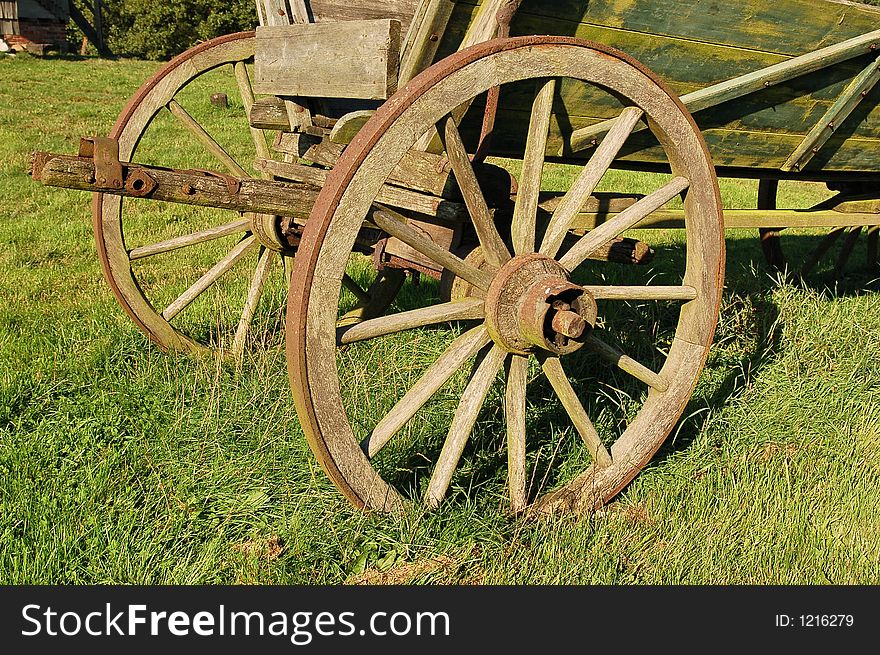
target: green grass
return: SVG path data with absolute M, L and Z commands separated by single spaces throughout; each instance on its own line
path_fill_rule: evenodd
M 290 394 L 283 351 L 256 348 L 239 370 L 162 353 L 139 332 L 115 302 L 101 275 L 91 233 L 89 198 L 84 193 L 40 187 L 25 175 L 30 150 L 76 151 L 79 136 L 107 133 L 120 107 L 156 66 L 146 62 L 17 58 L 0 59 L 3 89 L 0 99 L 0 241 L 0 583 L 341 583 L 357 575 L 378 581 L 448 583 L 877 583 L 880 566 L 880 362 L 880 297 L 876 278 L 856 272 L 831 291 L 827 271 L 820 270 L 807 286 L 792 286 L 767 271 L 752 232 L 728 232 L 727 286 L 715 346 L 684 418 L 656 458 L 608 508 L 592 516 L 538 521 L 510 518 L 502 509 L 504 445 L 489 437 L 502 423 L 496 412 L 481 414 L 476 448 L 469 449 L 449 499 L 438 513 L 412 512 L 401 519 L 362 515 L 351 508 L 320 470 L 300 431 Z M 448 339 L 445 331 L 422 330 L 405 338 L 344 351 L 344 388 L 364 401 L 351 411 L 357 426 L 372 424 Z M 576 473 L 584 462 L 569 433 L 543 406 L 544 385 L 531 385 L 532 423 L 552 427 L 543 445 L 557 449 L 558 479 Z M 409 426 L 395 452 L 406 457 L 405 443 L 433 449 L 458 400 L 454 384 Z M 591 409 L 603 431 L 638 400 L 625 380 L 613 377 Z M 675 267 L 676 234 L 644 232 L 660 254 L 647 275 L 667 275 Z M 198 166 L 194 153 L 165 130 L 151 147 L 177 165 Z M 186 217 L 207 215 L 167 209 L 161 225 L 144 225 L 144 238 L 167 238 Z M 784 184 L 784 205 L 808 206 L 824 195 L 822 187 Z M 749 207 L 754 199 L 755 183 L 724 181 L 727 206 Z M 620 175 L 605 180 L 606 191 L 641 191 L 657 181 L 648 176 Z M 196 262 L 175 259 L 174 280 L 182 289 L 213 251 L 207 249 Z M 434 285 L 406 286 L 397 308 L 425 305 Z M 268 311 L 262 333 L 268 343 L 280 340 Z M 814 232 L 790 240 L 792 249 L 817 244 Z M 644 320 L 667 330 L 670 317 L 660 313 Z M 425 480 L 418 468 L 400 479 L 417 486 Z M 563 187 L 571 172 L 561 167 L 552 172 Z M 194 109 L 210 123 L 210 106 Z M 157 265 L 155 276 L 172 269 Z

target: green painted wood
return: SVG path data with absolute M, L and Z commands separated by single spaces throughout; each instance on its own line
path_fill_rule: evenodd
M 880 18 L 880 8 L 831 0 L 731 0 L 726 2 L 714 0 L 523 0 L 518 16 L 553 17 L 573 22 L 603 26 L 624 31 L 640 32 L 787 55 L 797 55 L 842 41 L 877 28 Z
M 778 170 L 803 139 L 801 135 L 709 128 L 702 131 L 716 166 L 721 167 L 746 168 Z M 880 171 L 880 139 L 850 137 L 837 133 L 815 157 L 806 170 L 865 172 Z M 499 113 L 498 123 L 510 127 L 497 133 L 493 140 L 493 154 L 506 157 L 521 157 L 525 142 L 525 130 L 520 125 L 528 125 L 528 113 L 502 109 Z M 650 134 L 644 132 L 632 134 L 619 159 L 629 162 L 666 163 L 665 155 Z M 593 149 L 573 154 L 565 151 L 567 140 L 561 134 L 569 134 L 571 129 L 567 121 L 561 130 L 558 115 L 553 115 L 548 142 L 548 156 L 560 157 L 573 162 L 586 161 Z M 476 121 L 468 120 L 462 130 L 466 141 L 474 144 L 479 128 Z M 572 126 L 583 127 L 601 120 L 578 117 Z
M 789 58 L 872 31 L 880 25 L 880 9 L 832 0 L 779 0 L 773 3 L 744 0 L 726 3 L 695 0 L 525 0 L 513 23 L 512 34 L 567 34 L 605 43 L 631 54 L 656 72 L 680 96 L 785 61 Z M 813 73 L 695 114 L 698 123 L 707 134 L 714 160 L 721 165 L 767 168 L 781 166 L 869 61 L 867 56 Z M 880 159 L 862 151 L 880 146 L 880 89 L 875 88 L 836 132 L 823 154 L 812 161 L 807 170 L 829 167 L 834 170 L 878 170 Z M 557 96 L 548 154 L 570 156 L 561 149 L 562 135 L 618 114 L 621 106 L 601 92 L 563 82 Z M 457 3 L 438 51 L 438 58 L 456 50 L 477 5 L 467 0 Z M 521 92 L 513 91 L 502 97 L 502 109 L 518 114 L 531 104 L 533 87 Z M 513 131 L 497 142 L 511 144 L 524 138 L 524 127 L 503 121 L 504 131 Z M 629 154 L 634 160 L 659 161 L 655 150 L 647 149 Z M 847 137 L 859 139 L 844 148 Z
M 854 79 L 841 96 L 811 130 L 789 159 L 785 163 L 782 168 L 786 171 L 803 169 L 833 135 L 838 126 L 844 125 L 846 120 L 852 112 L 865 98 L 880 79 L 880 69 L 876 60 L 868 64 L 862 73 Z

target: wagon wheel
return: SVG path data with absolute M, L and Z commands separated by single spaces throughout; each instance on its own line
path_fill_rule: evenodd
M 878 237 L 880 226 L 841 226 L 830 230 L 810 252 L 798 261 L 789 261 L 792 257 L 786 257 L 781 235 L 785 228 L 760 228 L 759 232 L 762 250 L 769 266 L 775 270 L 793 272 L 802 277 L 808 276 L 825 260 L 834 262 L 833 275 L 834 280 L 840 280 L 845 274 L 860 236 L 865 233 L 867 246 L 866 263 L 868 268 L 876 270 L 878 266 Z M 758 210 L 777 210 L 778 180 L 764 179 L 759 181 L 758 194 Z M 845 214 L 841 214 L 841 219 L 845 221 Z M 839 242 L 840 248 L 834 248 Z
M 438 505 L 453 485 L 483 484 L 468 476 L 489 466 L 480 456 L 507 451 L 507 483 L 495 481 L 500 496 L 506 483 L 512 510 L 590 509 L 606 501 L 624 487 L 650 459 L 680 418 L 703 367 L 717 320 L 723 276 L 723 238 L 718 184 L 704 143 L 686 108 L 644 67 L 616 50 L 571 38 L 544 36 L 497 40 L 474 46 L 431 67 L 385 104 L 351 144 L 313 209 L 292 281 L 288 309 L 288 365 L 298 413 L 312 450 L 334 483 L 358 507 L 398 512 L 419 496 L 431 507 Z M 472 291 L 455 299 L 366 322 L 348 331 L 334 331 L 342 274 L 356 234 L 367 214 L 375 224 L 466 280 Z M 383 181 L 412 144 L 436 125 L 481 243 L 483 266 L 462 260 L 406 226 L 398 214 L 370 205 Z M 492 222 L 451 113 L 496 85 L 501 88 L 502 107 L 509 88 L 536 88 L 510 240 L 505 244 Z M 535 219 L 555 90 L 585 88 L 584 81 L 623 102 L 615 125 L 596 150 L 548 222 Z M 603 265 L 584 264 L 586 256 L 679 194 L 685 195 L 685 252 L 672 284 L 602 284 Z M 659 189 L 560 252 L 573 220 L 640 119 L 645 119 L 667 154 L 673 174 Z M 650 329 L 627 322 L 617 333 L 612 323 L 621 306 L 669 312 L 671 328 L 663 341 L 652 342 Z M 597 395 L 609 395 L 614 385 L 581 382 L 597 372 L 615 383 L 639 388 L 617 417 L 595 422 Z M 629 333 L 652 343 L 639 352 L 661 360 L 653 371 L 617 347 Z M 561 449 L 570 454 L 559 472 L 554 467 Z M 633 280 L 633 267 L 626 267 L 624 280 Z M 386 401 L 388 387 L 401 387 Z M 400 359 L 398 370 L 388 357 Z
M 294 248 L 278 234 L 279 217 L 248 214 L 208 208 L 166 204 L 144 199 L 124 199 L 118 196 L 95 194 L 93 205 L 94 231 L 104 274 L 119 302 L 138 327 L 162 348 L 201 356 L 221 352 L 226 356 L 240 356 L 249 344 L 270 342 L 280 328 L 286 284 Z M 253 165 L 256 158 L 272 158 L 264 131 L 249 127 L 248 114 L 254 98 L 247 64 L 253 59 L 255 43 L 253 32 L 226 35 L 190 49 L 160 69 L 135 94 L 119 116 L 109 136 L 118 140 L 121 160 L 185 169 L 208 170 L 237 177 L 259 176 Z M 365 305 L 371 296 L 349 277 L 345 280 L 352 293 L 344 303 Z M 209 99 L 214 92 L 225 92 L 229 107 L 214 108 Z M 360 278 L 369 279 L 369 267 L 361 266 Z

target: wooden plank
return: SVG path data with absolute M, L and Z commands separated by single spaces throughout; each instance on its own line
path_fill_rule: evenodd
M 414 150 L 409 150 L 388 178 L 388 183 L 393 184 L 432 195 L 449 198 L 458 191 L 451 177 L 451 167 L 447 158 L 437 155 Z M 335 166 L 344 149 L 343 145 L 330 142 L 330 140 L 302 134 L 283 134 L 277 139 L 274 147 L 280 151 L 310 162 L 330 168 Z
M 262 94 L 384 100 L 396 91 L 400 38 L 400 24 L 397 20 L 384 20 L 264 27 L 257 28 L 254 91 Z
M 440 38 L 444 32 L 452 14 L 455 4 L 452 0 L 423 0 L 419 5 L 416 17 L 409 30 L 402 49 L 399 82 L 400 86 L 405 84 L 433 62 L 440 44 Z
M 279 133 L 272 147 L 278 152 L 328 167 L 334 167 L 344 149 L 344 145 L 331 143 L 328 139 L 315 136 L 310 134 L 294 133 Z
M 466 220 L 468 214 L 464 205 L 435 196 L 425 194 L 409 189 L 385 184 L 376 198 L 376 202 L 397 208 L 439 218 L 446 221 L 459 222 Z M 320 188 L 325 184 L 329 171 L 320 168 L 293 163 L 273 160 L 257 159 L 254 165 L 261 171 L 286 180 L 305 183 Z
M 256 99 L 249 112 L 249 122 L 252 127 L 260 129 L 290 131 L 290 123 L 285 104 L 283 100 L 275 96 L 269 96 L 264 98 Z
M 843 225 L 852 226 L 863 226 L 880 225 L 880 214 L 872 213 L 845 213 L 834 211 L 788 210 L 724 209 L 724 226 L 725 230 L 736 229 L 756 229 L 761 227 L 812 228 L 838 227 Z M 636 225 L 633 229 L 676 229 L 684 227 L 684 210 L 658 210 Z M 573 230 L 593 230 L 616 214 L 598 214 L 583 213 L 578 215 L 573 224 Z
M 258 15 L 261 25 L 285 25 L 293 23 L 305 23 L 309 22 L 308 10 L 304 0 L 257 0 L 257 5 Z
M 589 0 L 528 0 L 522 4 L 514 23 L 515 34 L 522 34 L 518 29 L 520 23 L 533 17 L 551 17 L 569 22 L 601 25 L 623 32 L 637 32 L 673 36 L 698 42 L 793 55 L 820 48 L 875 29 L 880 19 L 880 9 L 857 3 L 831 0 L 778 0 L 774 3 L 763 0 L 742 0 L 708 3 L 703 0 Z M 475 0 L 459 0 L 475 6 Z
M 399 21 L 404 32 L 408 29 L 411 22 L 419 0 L 309 0 L 309 6 L 315 23 L 378 19 L 394 19 Z
M 826 48 L 811 52 L 795 58 L 780 62 L 681 96 L 682 103 L 693 113 L 727 102 L 801 76 L 827 68 L 839 63 L 867 53 L 880 43 L 880 29 Z M 611 126 L 610 121 L 574 132 L 571 137 L 570 147 L 574 151 L 587 147 L 594 138 L 603 136 Z
M 334 143 L 347 145 L 353 140 L 356 135 L 371 117 L 375 114 L 375 110 L 358 110 L 360 111 L 351 112 L 341 117 L 331 131 L 329 137 L 330 141 Z
M 781 169 L 787 171 L 804 169 L 814 155 L 823 147 L 838 128 L 842 126 L 846 119 L 859 104 L 863 102 L 870 91 L 880 79 L 880 70 L 877 60 L 873 60 L 852 82 L 809 133 Z
M 302 24 L 309 23 L 308 9 L 305 4 L 306 0 L 257 0 L 258 17 L 262 26 L 284 26 L 292 24 Z M 293 131 L 305 130 L 312 125 L 311 116 L 312 107 L 306 99 L 291 97 L 283 98 L 288 115 L 289 123 Z

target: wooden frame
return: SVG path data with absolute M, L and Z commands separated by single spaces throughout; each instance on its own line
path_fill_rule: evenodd
M 400 23 L 394 19 L 317 24 L 311 23 L 278 26 L 262 26 L 257 29 L 254 89 L 255 93 L 285 96 L 304 96 L 320 98 L 352 98 L 376 100 L 385 100 L 396 91 L 400 46 Z

